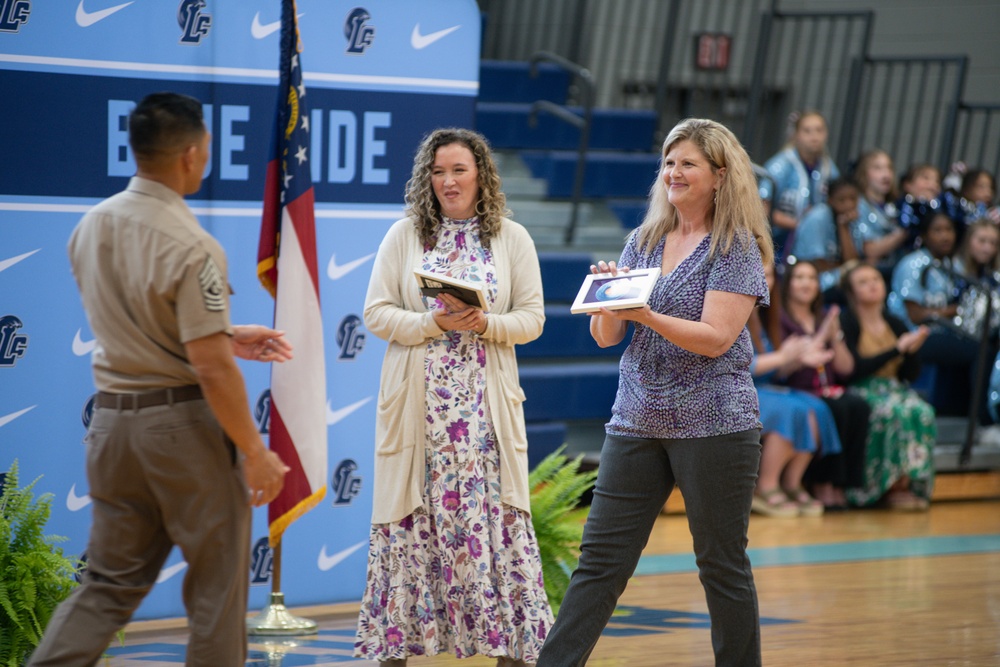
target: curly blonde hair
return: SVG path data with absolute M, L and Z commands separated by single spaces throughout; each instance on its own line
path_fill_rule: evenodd
M 412 174 L 405 188 L 406 215 L 413 219 L 418 233 L 425 247 L 433 247 L 436 242 L 436 236 L 441 214 L 439 203 L 433 189 L 431 177 L 433 166 L 438 148 L 453 144 L 465 146 L 473 154 L 477 170 L 478 197 L 475 208 L 479 221 L 481 243 L 488 248 L 491 240 L 500 230 L 503 218 L 510 215 L 501 186 L 501 180 L 487 140 L 477 132 L 461 128 L 441 128 L 433 131 L 424 138 L 417 150 L 414 160 Z
M 712 120 L 700 119 L 686 119 L 677 124 L 666 137 L 662 147 L 659 170 L 650 190 L 648 211 L 638 231 L 638 246 L 650 253 L 662 237 L 679 226 L 679 219 L 675 207 L 669 202 L 663 180 L 663 159 L 681 141 L 691 141 L 709 162 L 714 174 L 724 167 L 727 171 L 721 181 L 710 214 L 712 238 L 709 252 L 714 255 L 720 249 L 727 253 L 735 240 L 742 242 L 751 238 L 758 244 L 764 265 L 774 264 L 774 252 L 770 229 L 758 191 L 749 156 L 738 140 L 728 128 Z

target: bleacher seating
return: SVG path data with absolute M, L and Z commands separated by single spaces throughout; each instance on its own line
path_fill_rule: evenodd
M 479 102 L 532 103 L 537 100 L 545 100 L 564 105 L 567 98 L 571 76 L 568 72 L 552 64 L 540 63 L 536 67 L 537 77 L 530 77 L 530 63 L 517 61 L 481 60 L 480 68 Z
M 527 398 L 524 404 L 525 419 L 529 422 L 564 420 L 609 419 L 617 390 L 619 373 L 617 360 L 566 363 L 520 364 L 520 380 Z
M 628 342 L 600 349 L 589 334 L 589 316 L 570 314 L 570 306 L 594 259 L 589 252 L 541 252 L 539 256 L 545 300 L 546 325 L 539 339 L 517 348 L 521 384 L 527 397 L 524 406 L 532 465 L 565 442 L 568 421 L 608 419 L 617 390 L 618 361 Z M 529 63 L 481 61 L 480 90 L 476 113 L 476 128 L 486 136 L 495 150 L 514 152 L 535 178 L 544 182 L 544 198 L 563 199 L 572 196 L 580 129 L 543 111 L 537 114 L 535 128 L 527 123 L 531 106 L 537 99 L 565 105 L 569 94 L 570 74 L 552 64 L 540 63 L 537 77 L 531 77 Z M 611 197 L 618 198 L 622 213 L 615 212 L 619 220 L 633 218 L 624 224 L 608 212 L 608 221 L 616 230 L 608 235 L 623 240 L 628 229 L 637 225 L 634 218 L 644 212 L 646 194 L 658 167 L 658 154 L 649 151 L 656 125 L 656 113 L 649 111 L 594 108 L 583 196 L 603 201 Z M 521 222 L 541 238 L 551 224 L 540 203 L 527 200 L 511 203 Z
M 625 229 L 633 229 L 637 227 L 641 224 L 647 208 L 647 200 L 644 196 L 642 199 L 610 199 L 606 202 L 608 206 L 615 214 Z
M 539 258 L 544 294 L 546 303 L 572 303 L 576 296 L 583 280 L 590 271 L 590 267 L 593 261 L 590 255 L 586 253 L 574 252 L 559 253 L 555 252 L 539 252 Z
M 479 102 L 476 108 L 476 128 L 487 137 L 495 149 L 516 149 L 577 150 L 580 140 L 581 129 L 543 111 L 536 115 L 534 127 L 528 123 L 532 104 L 503 102 Z M 621 109 L 593 109 L 589 149 L 598 150 L 635 151 L 648 152 L 650 141 L 656 126 L 656 116 L 654 111 Z M 575 114 L 582 117 L 583 108 L 567 107 Z
M 587 154 L 582 196 L 594 198 L 641 198 L 646 196 L 657 173 L 659 157 L 657 153 L 632 153 L 612 151 L 595 151 Z M 548 182 L 547 195 L 553 198 L 567 198 L 572 197 L 577 158 L 577 151 L 549 151 L 523 150 L 521 156 L 535 177 L 544 179 Z

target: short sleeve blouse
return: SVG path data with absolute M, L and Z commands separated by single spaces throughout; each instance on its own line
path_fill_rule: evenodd
M 716 358 L 690 352 L 670 342 L 649 327 L 636 323 L 634 335 L 620 362 L 619 389 L 606 430 L 610 435 L 657 438 L 696 438 L 722 435 L 760 427 L 757 395 L 749 368 L 753 357 L 750 335 L 745 326 L 730 349 Z M 727 252 L 720 250 L 710 256 L 710 234 L 674 270 L 660 277 L 649 299 L 649 305 L 655 312 L 692 321 L 700 321 L 707 291 L 723 291 L 756 296 L 758 305 L 768 305 L 769 299 L 759 247 L 749 238 L 735 241 Z M 634 268 L 661 267 L 664 244 L 663 238 L 651 252 L 645 253 L 638 246 L 638 235 L 634 231 L 626 245 L 618 265 Z

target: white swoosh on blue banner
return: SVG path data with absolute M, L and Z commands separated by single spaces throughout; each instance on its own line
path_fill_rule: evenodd
M 88 341 L 84 341 L 81 336 L 82 329 L 78 329 L 74 337 L 72 344 L 72 350 L 75 356 L 83 356 L 92 352 L 96 346 L 96 339 L 92 339 Z
M 323 545 L 317 561 L 318 568 L 322 571 L 326 571 L 330 570 L 356 551 L 368 544 L 368 541 L 363 541 L 329 556 L 326 553 L 326 546 Z
M 0 416 L 0 427 L 1 427 L 9 423 L 36 407 L 38 405 L 34 405 L 24 409 L 4 416 Z
M 7 269 L 39 251 L 41 249 L 36 249 L 36 250 L 3 260 L 0 260 L 0 271 L 3 271 Z
M 411 45 L 414 49 L 419 50 L 423 49 L 451 33 L 459 29 L 462 25 L 458 25 L 431 33 L 423 36 L 420 32 L 420 26 L 419 23 L 415 25 L 411 34 Z
M 66 506 L 69 511 L 74 512 L 79 511 L 91 503 L 91 497 L 87 494 L 80 496 L 76 494 L 75 483 L 74 483 L 68 493 L 66 500 Z
M 162 569 L 157 578 L 156 583 L 162 583 L 176 575 L 186 568 L 188 564 L 184 561 L 176 564 Z
M 368 255 L 340 265 L 337 264 L 335 254 L 332 255 L 328 263 L 327 272 L 328 277 L 332 280 L 337 280 L 343 277 L 353 270 L 373 257 L 374 253 Z
M 134 0 L 100 10 L 88 12 L 84 9 L 84 0 L 81 0 L 77 8 L 75 17 L 77 24 L 81 27 L 88 27 L 133 4 Z
M 370 396 L 359 401 L 334 411 L 331 407 L 330 401 L 327 402 L 326 417 L 326 421 L 327 425 L 333 425 L 337 423 L 371 400 Z
M 251 34 L 256 39 L 263 39 L 279 30 L 281 26 L 281 20 L 265 24 L 260 24 L 260 12 L 257 12 L 253 19 L 251 27 Z M 305 13 L 297 14 L 299 20 Z

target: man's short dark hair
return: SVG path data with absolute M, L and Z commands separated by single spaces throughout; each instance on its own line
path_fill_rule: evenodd
M 149 95 L 142 99 L 129 116 L 129 145 L 138 160 L 150 160 L 182 148 L 187 144 L 200 138 L 205 131 L 201 101 L 189 96 L 172 92 L 157 92 Z

